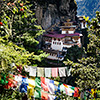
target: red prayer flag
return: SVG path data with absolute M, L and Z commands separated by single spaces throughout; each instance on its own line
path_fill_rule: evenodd
M 48 94 L 43 92 L 41 92 L 41 100 L 48 100 Z
M 79 97 L 79 91 L 77 87 L 75 87 L 74 92 L 74 97 Z
M 58 68 L 52 68 L 52 77 L 57 77 L 58 75 Z
M 45 77 L 41 77 L 41 87 L 42 87 L 44 91 L 49 91 L 48 87 L 45 81 Z

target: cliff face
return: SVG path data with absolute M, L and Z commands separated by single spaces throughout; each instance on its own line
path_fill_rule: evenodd
M 75 3 L 74 4 L 74 0 L 33 0 L 34 2 L 35 8 L 35 12 L 37 20 L 37 23 L 40 24 L 41 24 L 41 26 L 45 29 L 49 28 L 50 26 L 56 23 L 58 23 L 67 19 L 68 18 L 73 19 L 71 20 L 75 20 L 76 18 L 77 11 L 77 7 Z

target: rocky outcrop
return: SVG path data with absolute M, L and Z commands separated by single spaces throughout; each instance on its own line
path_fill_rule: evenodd
M 51 26 L 56 23 L 61 23 L 59 22 L 64 21 L 69 18 L 75 21 L 77 12 L 77 7 L 74 1 L 75 0 L 33 0 L 34 2 L 35 8 L 35 12 L 37 20 L 37 23 L 40 24 L 41 24 L 41 26 L 45 29 L 49 28 Z

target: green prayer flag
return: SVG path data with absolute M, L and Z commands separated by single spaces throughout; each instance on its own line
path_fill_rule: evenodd
M 41 98 L 41 91 L 39 90 L 35 90 L 34 94 L 34 98 Z
M 40 90 L 41 88 L 41 82 L 40 78 L 36 77 L 35 80 L 35 88 L 36 90 Z
M 71 87 L 72 90 L 76 89 L 74 88 L 76 87 Z

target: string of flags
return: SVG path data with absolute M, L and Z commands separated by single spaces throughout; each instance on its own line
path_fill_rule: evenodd
M 7 84 L 3 84 L 3 86 L 6 90 L 7 89 L 13 88 L 11 89 L 17 88 L 19 92 L 24 93 L 26 93 L 31 100 L 31 97 L 35 98 L 33 99 L 39 98 L 41 100 L 56 100 L 57 97 L 56 96 L 58 92 L 60 94 L 62 92 L 67 95 L 70 96 L 77 97 L 85 100 L 87 99 L 85 99 L 87 95 L 86 96 L 86 91 L 84 92 L 79 92 L 79 88 L 78 87 L 74 87 L 60 82 L 56 81 L 43 77 L 35 77 L 30 78 L 20 75 L 15 75 L 9 74 L 14 78 L 9 78 L 9 76 L 6 76 L 7 79 L 8 78 L 7 82 L 5 79 L 6 83 Z M 96 96 L 97 90 L 93 89 L 91 89 L 87 92 L 90 93 L 95 97 L 93 98 L 96 98 L 98 94 Z M 5 77 L 4 75 L 2 75 L 4 76 L 0 75 L 0 84 L 2 84 L 2 81 Z M 99 92 L 100 94 L 100 91 Z
M 52 68 L 45 68 L 37 67 L 29 66 L 25 66 L 24 68 L 26 72 L 29 72 L 29 76 L 37 77 L 35 76 L 40 77 L 59 77 L 57 76 L 63 77 L 70 76 L 71 75 L 70 71 L 71 73 L 71 68 L 64 67 Z

